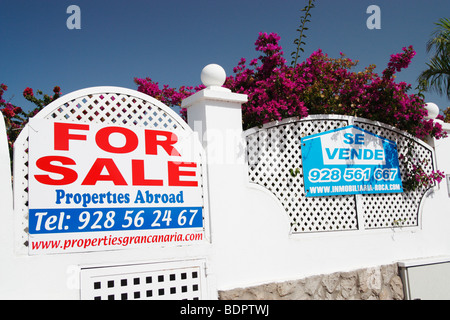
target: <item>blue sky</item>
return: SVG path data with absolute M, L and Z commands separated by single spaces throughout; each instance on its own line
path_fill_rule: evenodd
M 22 93 L 27 86 L 50 94 L 55 85 L 60 85 L 63 94 L 87 87 L 105 85 L 118 86 L 136 89 L 133 77 L 150 77 L 155 81 L 175 87 L 200 84 L 200 73 L 205 64 L 216 63 L 222 65 L 229 76 L 242 56 L 249 60 L 258 56 L 253 46 L 259 32 L 277 32 L 280 36 L 285 58 L 290 62 L 302 10 L 307 0 L 229 0 L 225 1 L 203 0 L 178 1 L 130 0 L 125 1 L 109 0 L 44 0 L 40 1 L 0 0 L 0 83 L 5 83 L 10 87 L 3 98 L 28 110 L 34 106 L 23 98 Z M 375 63 L 379 74 L 386 66 L 391 54 L 401 52 L 402 47 L 412 45 L 417 52 L 410 67 L 398 74 L 397 80 L 406 82 L 416 86 L 416 79 L 431 56 L 426 53 L 425 46 L 439 18 L 450 16 L 450 0 L 317 0 L 313 10 L 302 61 L 319 48 L 332 57 L 339 57 L 339 52 L 344 52 L 350 59 L 359 60 L 359 69 Z M 67 15 L 66 10 L 73 3 L 81 8 L 81 30 L 69 30 L 66 26 Z M 373 4 L 381 8 L 381 30 L 370 30 L 366 27 L 367 7 Z M 425 101 L 437 103 L 442 110 L 450 106 L 450 100 L 427 92 Z

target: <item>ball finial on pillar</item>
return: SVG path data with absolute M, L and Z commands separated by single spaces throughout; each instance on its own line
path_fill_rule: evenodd
M 226 73 L 224 69 L 219 65 L 215 64 L 210 64 L 206 66 L 202 69 L 201 76 L 201 80 L 203 84 L 207 87 L 213 87 L 211 86 L 220 87 L 225 83 L 226 77 Z
M 428 114 L 427 119 L 435 119 L 439 114 L 439 108 L 436 104 L 429 102 L 431 103 L 426 103 L 425 108 L 426 110 L 427 108 Z

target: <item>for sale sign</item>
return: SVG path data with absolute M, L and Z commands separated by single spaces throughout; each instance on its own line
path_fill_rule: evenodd
M 131 127 L 53 121 L 41 119 L 32 119 L 29 125 L 29 254 L 72 252 L 115 249 L 149 245 L 173 244 L 180 245 L 204 240 L 203 220 L 204 216 L 202 160 L 198 142 L 192 133 L 175 133 L 170 131 Z
M 400 174 L 397 146 L 395 142 L 377 135 L 353 125 L 308 136 L 301 139 L 301 145 L 305 192 L 307 197 L 358 194 L 391 193 L 403 192 Z

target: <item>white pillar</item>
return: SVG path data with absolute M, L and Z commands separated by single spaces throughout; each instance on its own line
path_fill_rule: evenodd
M 187 114 L 188 122 L 192 129 L 197 132 L 202 143 L 207 153 L 207 158 L 208 164 L 232 164 L 241 163 L 245 158 L 243 154 L 242 137 L 242 116 L 241 107 L 243 103 L 247 102 L 247 95 L 232 93 L 229 89 L 221 87 L 225 81 L 226 75 L 222 67 L 215 64 L 210 64 L 203 69 L 201 75 L 202 82 L 207 88 L 183 100 L 182 107 L 187 108 Z
M 208 185 L 210 198 L 212 202 L 211 211 L 218 208 L 214 208 L 215 204 L 222 201 L 229 201 L 229 197 L 222 198 L 224 189 L 228 195 L 230 189 L 236 190 L 236 186 L 245 180 L 245 144 L 242 134 L 242 118 L 241 105 L 247 101 L 247 95 L 233 93 L 228 89 L 221 87 L 226 77 L 225 72 L 221 66 L 212 63 L 204 68 L 201 75 L 202 81 L 207 88 L 189 97 L 182 102 L 182 107 L 187 108 L 188 123 L 198 134 L 206 153 L 206 159 L 208 171 Z M 213 215 L 218 215 L 216 210 Z
M 13 206 L 12 195 L 12 191 L 10 159 L 7 137 L 6 129 L 4 119 L 2 114 L 0 113 L 1 117 L 0 122 L 0 193 L 2 196 L 2 211 L 12 211 Z
M 14 227 L 13 220 L 13 202 L 12 185 L 10 163 L 10 158 L 6 130 L 4 120 L 2 113 L 0 111 L 0 193 L 1 197 L 0 220 L 0 262 L 0 280 L 1 286 L 8 286 L 9 279 L 11 278 L 11 260 L 14 254 L 13 231 Z M 7 298 L 6 293 L 0 289 L 0 298 Z
M 428 115 L 424 118 L 431 119 L 442 126 L 444 132 L 447 132 L 448 137 L 440 139 L 432 138 L 428 136 L 425 141 L 431 146 L 435 149 L 435 154 L 437 169 L 443 171 L 448 174 L 450 168 L 449 161 L 450 159 L 448 150 L 450 146 L 450 124 L 445 123 L 441 120 L 435 119 L 439 114 L 439 107 L 434 103 L 429 102 L 425 104 L 425 109 L 428 111 Z
M 237 247 L 230 242 L 230 235 L 236 235 L 235 242 L 240 242 L 239 238 L 246 234 L 238 229 L 248 225 L 246 220 L 248 210 L 245 208 L 246 204 L 247 176 L 245 158 L 245 140 L 243 136 L 241 105 L 247 101 L 247 95 L 233 93 L 228 89 L 221 87 L 225 80 L 225 73 L 219 65 L 207 65 L 202 72 L 202 81 L 207 88 L 189 97 L 182 102 L 182 107 L 187 108 L 188 123 L 198 134 L 205 150 L 207 167 L 209 207 L 211 238 L 213 253 L 212 272 L 217 274 L 219 283 L 225 281 L 222 277 L 228 273 L 227 268 Z

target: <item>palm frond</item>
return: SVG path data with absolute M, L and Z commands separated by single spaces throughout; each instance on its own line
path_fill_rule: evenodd
M 441 95 L 446 94 L 450 100 L 450 58 L 447 54 L 447 56 L 434 56 L 427 65 L 428 69 L 422 72 L 419 77 L 418 80 L 421 85 L 423 90 L 428 91 L 434 91 Z
M 442 18 L 435 24 L 437 27 L 433 33 L 432 38 L 428 41 L 426 46 L 427 52 L 431 52 L 434 46 L 436 50 L 436 54 L 441 54 L 446 52 L 448 54 L 450 51 L 450 19 L 446 18 Z
M 424 71 L 419 75 L 418 80 L 420 89 L 426 91 L 434 91 L 441 95 L 447 95 L 448 99 L 450 99 L 450 18 L 441 18 L 435 25 L 437 26 L 432 34 L 432 36 L 426 45 L 427 52 L 431 52 L 434 48 L 434 54 L 427 65 L 428 69 Z

